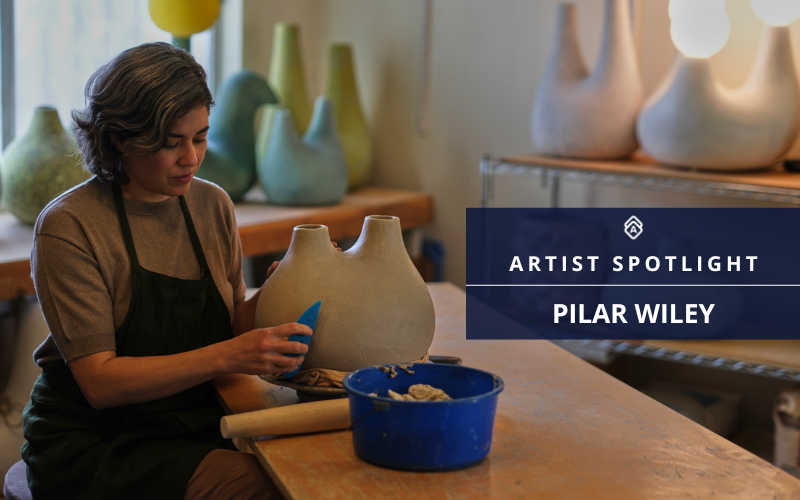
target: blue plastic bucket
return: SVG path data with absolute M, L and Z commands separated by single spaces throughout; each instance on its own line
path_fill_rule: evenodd
M 357 456 L 373 464 L 396 469 L 418 471 L 435 471 L 455 469 L 471 465 L 483 459 L 490 451 L 498 396 L 504 387 L 503 380 L 489 372 L 461 366 L 424 363 L 411 366 L 412 375 L 397 367 L 395 379 L 373 366 L 352 372 L 344 378 L 343 385 L 348 393 L 354 446 Z M 427 384 L 444 391 L 452 397 L 453 401 L 399 401 L 388 398 L 388 388 L 404 395 L 413 384 Z M 369 395 L 377 392 L 378 397 Z

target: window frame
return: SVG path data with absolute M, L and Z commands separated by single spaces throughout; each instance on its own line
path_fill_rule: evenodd
M 15 0 L 0 0 L 0 124 L 0 154 L 16 136 L 16 86 L 15 55 L 15 23 L 14 6 Z M 208 75 L 208 84 L 212 94 L 215 94 L 218 83 L 220 65 L 221 43 L 221 24 L 218 19 L 210 29 L 211 47 Z
M 0 133 L 0 146 L 2 150 L 14 139 L 16 126 L 16 93 L 15 70 L 15 49 L 14 0 L 0 0 L 0 111 L 2 126 Z

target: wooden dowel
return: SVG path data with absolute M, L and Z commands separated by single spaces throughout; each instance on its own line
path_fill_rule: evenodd
M 349 403 L 347 398 L 304 403 L 226 416 L 221 419 L 220 426 L 223 438 L 245 437 L 267 435 L 299 434 L 344 429 L 350 425 Z

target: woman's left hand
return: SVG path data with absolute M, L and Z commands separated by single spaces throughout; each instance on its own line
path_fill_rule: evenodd
M 272 275 L 277 268 L 280 262 L 281 261 L 276 261 L 271 264 L 271 265 L 267 271 L 267 280 Z M 331 242 L 334 248 L 340 252 L 342 252 L 342 249 L 338 247 L 338 246 L 337 242 Z

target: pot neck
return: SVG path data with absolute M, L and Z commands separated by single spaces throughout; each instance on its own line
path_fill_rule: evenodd
M 292 240 L 289 249 L 287 253 L 287 257 L 305 256 L 312 256 L 318 258 L 322 256 L 336 251 L 332 246 L 327 225 L 307 224 L 296 226 L 293 231 Z
M 403 255 L 407 256 L 403 239 L 399 217 L 380 215 L 373 215 L 365 217 L 365 222 L 358 240 L 350 251 L 365 256 L 378 256 L 381 258 L 393 258 Z
M 39 107 L 35 109 L 29 128 L 26 133 L 37 133 L 62 134 L 64 129 L 56 109 L 52 107 Z

